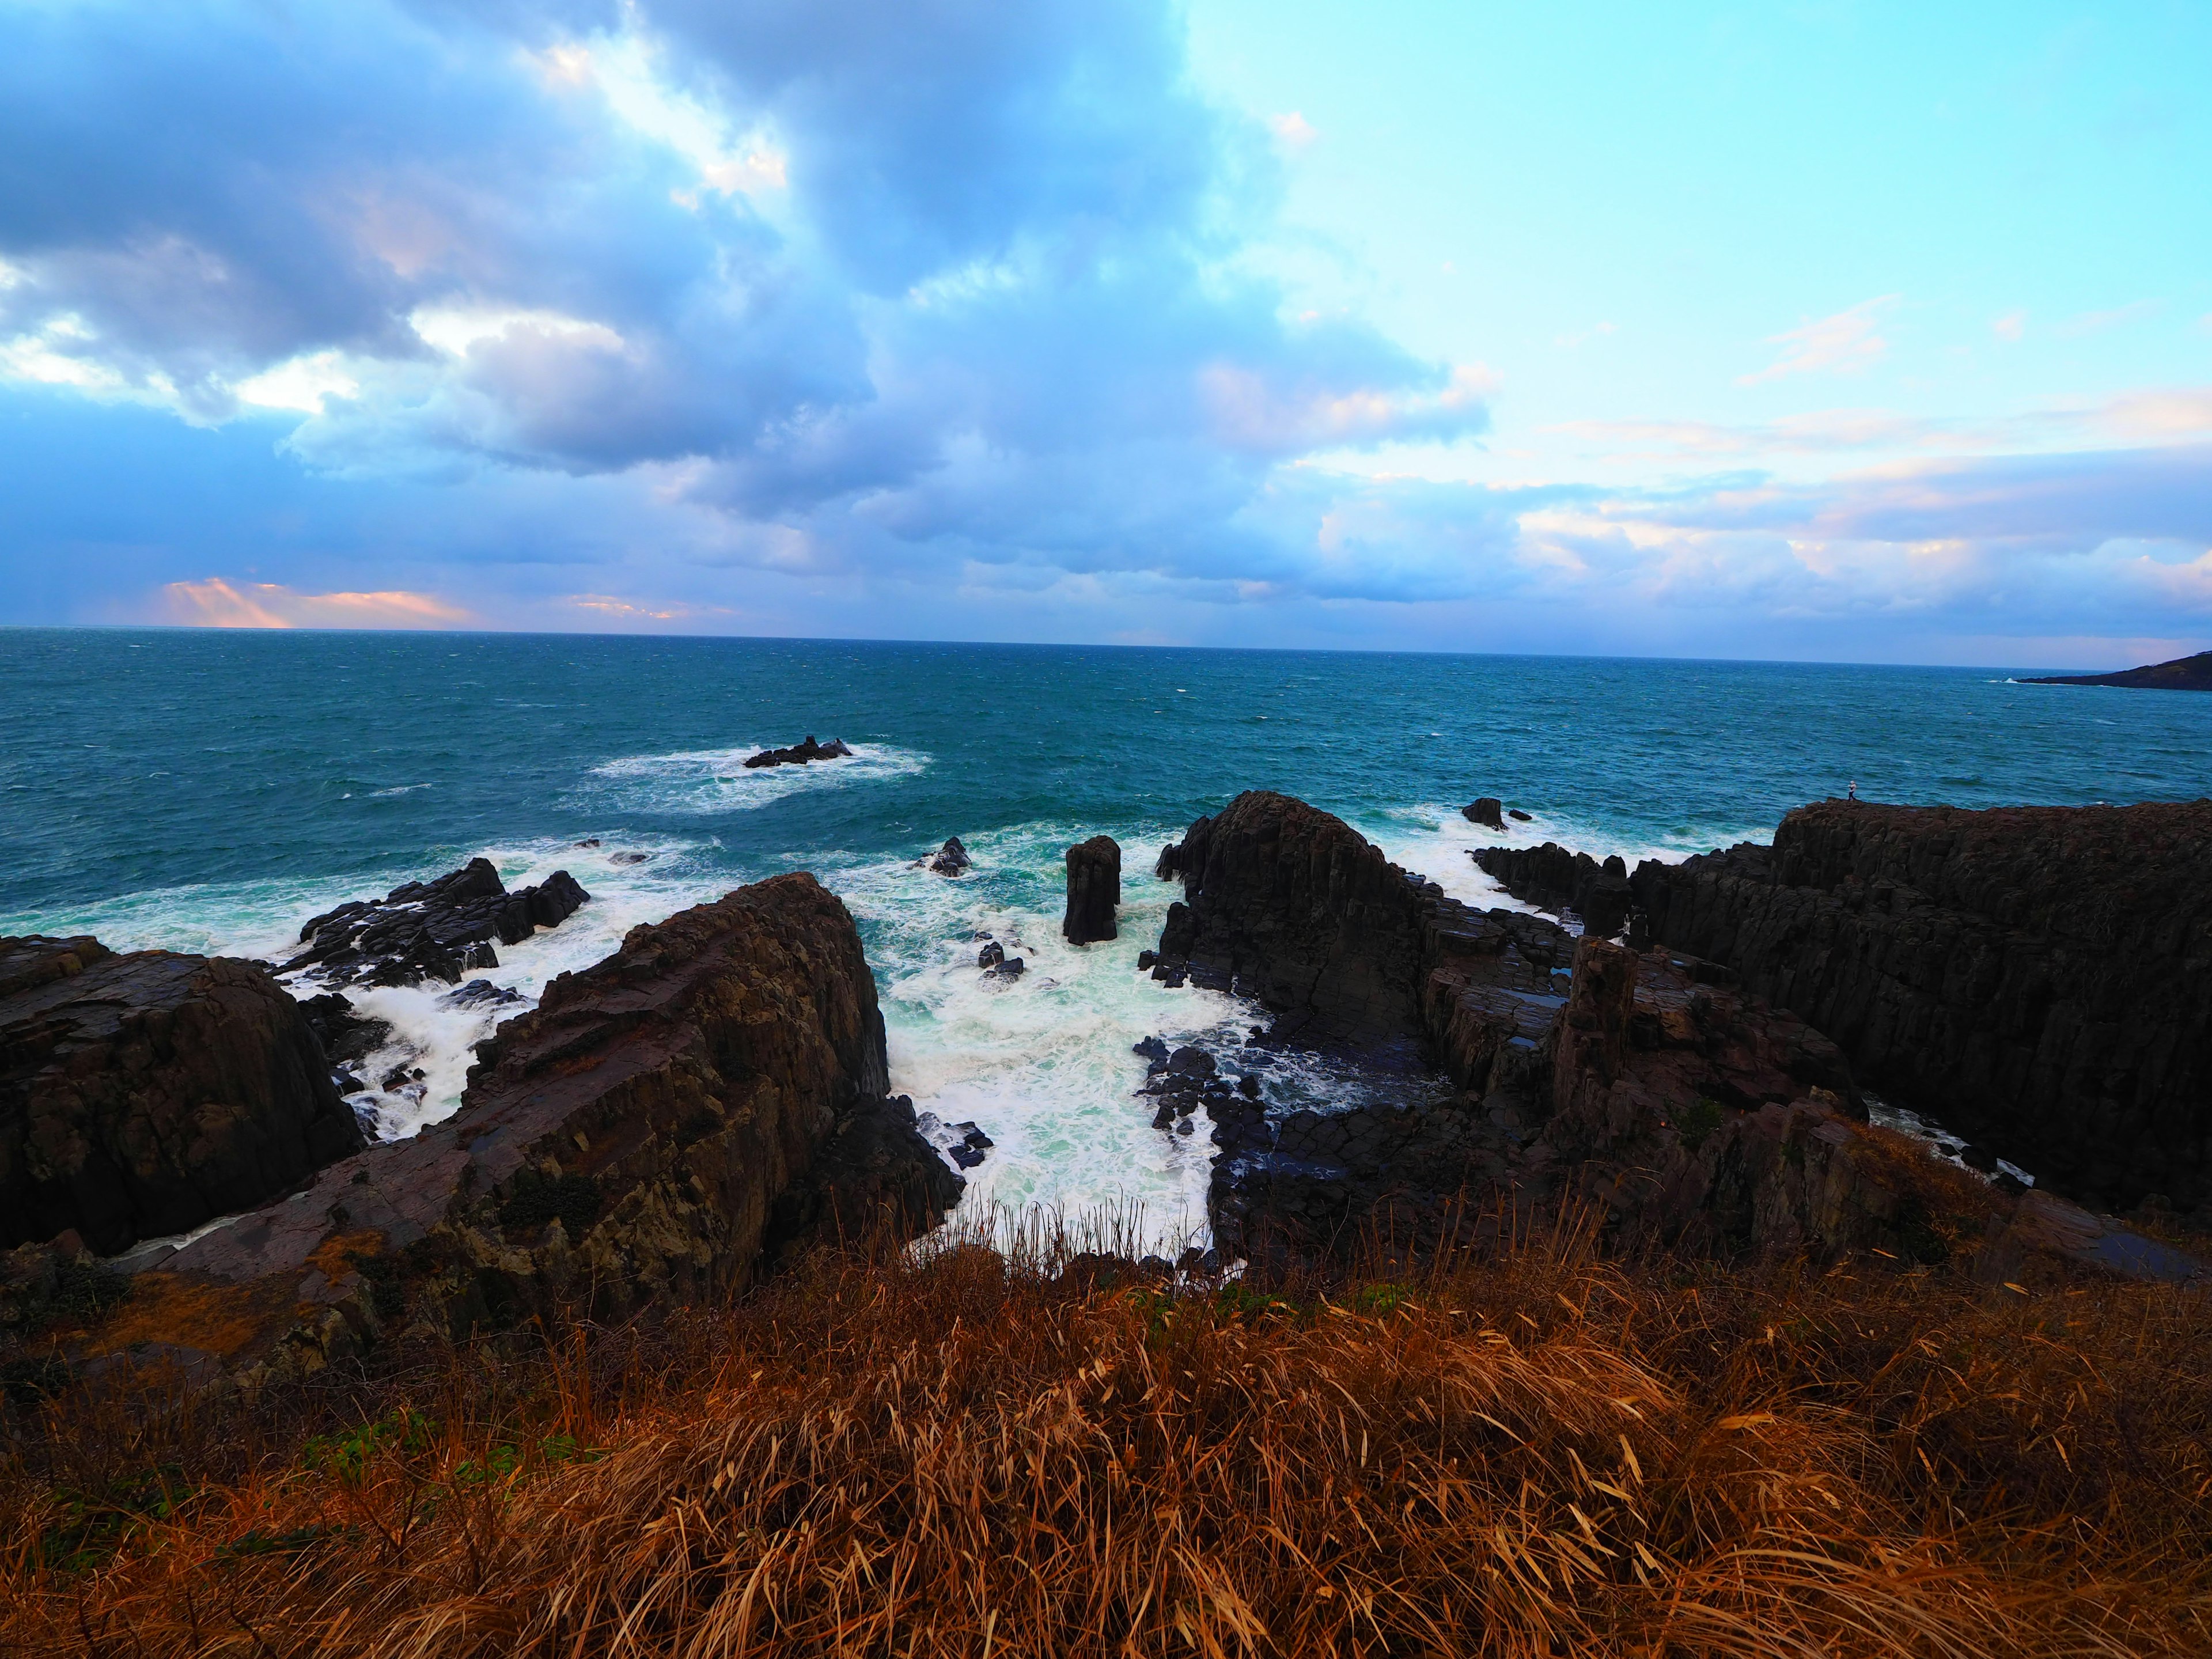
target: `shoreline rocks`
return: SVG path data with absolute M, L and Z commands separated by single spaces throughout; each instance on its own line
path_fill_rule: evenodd
M 1117 938 L 1116 912 L 1121 900 L 1121 848 L 1109 836 L 1101 835 L 1066 849 L 1066 896 L 1062 933 L 1069 943 L 1079 945 Z
M 800 744 L 785 748 L 774 748 L 756 753 L 742 763 L 747 769 L 759 769 L 784 764 L 804 764 L 814 762 L 850 757 L 854 751 L 840 739 L 834 738 L 827 744 L 820 744 L 809 733 Z
M 133 1297 L 76 1346 L 79 1359 L 136 1345 L 208 1380 L 229 1371 L 247 1383 L 314 1370 L 398 1329 L 454 1336 L 568 1310 L 615 1319 L 657 1297 L 720 1294 L 814 1238 L 910 1237 L 941 1218 L 963 1182 L 918 1132 L 911 1101 L 888 1096 L 884 1024 L 851 915 L 807 873 L 764 881 L 629 933 L 615 956 L 550 983 L 538 1008 L 507 1024 L 481 1048 L 459 1113 L 412 1139 L 370 1147 L 322 1170 L 302 1196 L 240 1216 L 137 1275 Z
M 2048 677 L 2025 679 L 2019 683 L 2028 684 L 2111 687 L 2180 690 L 2212 691 L 2212 651 L 2104 675 Z
M 103 1255 L 264 1201 L 364 1144 L 362 1129 L 338 1095 L 308 1016 L 258 964 L 154 951 L 117 955 L 90 937 L 0 939 L 0 1248 L 46 1240 L 70 1229 Z
M 1828 800 L 1789 813 L 1769 848 L 1747 844 L 1672 865 L 1640 864 L 1632 883 L 1657 940 L 1733 967 L 1747 986 L 1828 1031 L 1881 1094 L 2089 1203 L 2126 1208 L 2156 1193 L 2181 1211 L 2212 1214 L 2212 801 L 2083 808 L 1909 808 Z
M 1584 933 L 1605 939 L 1618 935 L 1628 926 L 1633 898 L 1625 861 L 1616 855 L 1601 861 L 1548 842 L 1535 848 L 1480 848 L 1468 854 L 1478 866 L 1501 883 L 1514 897 L 1557 911 L 1571 911 L 1579 918 Z
M 303 949 L 282 965 L 283 974 L 305 973 L 326 984 L 416 985 L 430 979 L 457 986 L 468 971 L 498 966 L 492 941 L 512 945 L 531 938 L 539 927 L 556 927 L 591 897 L 565 870 L 556 871 L 541 884 L 508 891 L 489 860 L 479 856 L 462 868 L 431 881 L 403 884 L 381 900 L 354 901 L 309 920 L 301 929 Z

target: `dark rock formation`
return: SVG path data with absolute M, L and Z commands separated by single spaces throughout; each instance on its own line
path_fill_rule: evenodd
M 972 860 L 960 840 L 955 836 L 947 839 L 939 851 L 919 862 L 922 866 L 945 876 L 957 876 L 971 867 Z
M 2087 1200 L 2125 1207 L 2155 1191 L 2185 1211 L 2212 1203 L 2212 801 L 2112 808 L 2022 808 L 1977 811 L 1827 801 L 1789 814 L 1771 849 L 1747 845 L 1674 865 L 1642 864 L 1632 884 L 1659 941 L 1734 966 L 1748 988 L 1802 1016 L 1833 1037 L 1871 1087 Z
M 1416 882 L 1340 819 L 1286 796 L 1263 791 L 1241 793 L 1218 816 L 1197 819 L 1181 842 L 1163 851 L 1158 869 L 1183 881 L 1186 900 L 1170 907 L 1152 975 L 1176 983 L 1183 976 L 1222 989 L 1234 989 L 1319 1034 L 1353 1036 L 1402 1031 L 1414 1024 L 1419 998 L 1420 892 Z
M 2212 651 L 2184 658 L 2104 675 L 2056 677 L 2027 679 L 2021 683 L 2031 684 L 2100 686 L 2205 691 L 2212 690 Z
M 1519 809 L 1508 809 L 1507 816 L 1517 822 L 1532 822 L 1532 815 Z
M 0 939 L 0 1247 L 46 1239 L 71 1228 L 100 1253 L 121 1251 L 140 1238 L 181 1231 L 229 1211 L 260 1203 L 363 1144 L 361 1130 L 332 1085 L 328 1065 L 301 1006 L 258 964 L 150 951 L 117 956 L 92 939 Z
M 1066 849 L 1066 896 L 1062 933 L 1069 942 L 1079 945 L 1117 938 L 1116 913 L 1121 896 L 1121 848 L 1110 837 L 1101 835 Z
M 756 769 L 786 764 L 803 764 L 813 762 L 851 756 L 853 751 L 840 739 L 834 738 L 827 744 L 819 744 L 811 734 L 808 734 L 799 745 L 760 751 L 742 763 L 745 768 Z
M 498 966 L 491 940 L 512 945 L 530 938 L 538 927 L 556 927 L 590 897 L 566 871 L 557 871 L 540 885 L 507 891 L 490 861 L 479 856 L 463 868 L 431 881 L 404 884 L 380 901 L 354 901 L 307 921 L 299 936 L 307 947 L 283 965 L 285 973 L 312 969 L 313 978 L 332 984 L 416 985 L 428 979 L 458 985 L 466 970 Z
M 1482 797 L 1462 809 L 1462 816 L 1473 823 L 1495 830 L 1503 830 L 1503 802 L 1497 798 Z
M 616 1317 L 652 1298 L 720 1293 L 809 1239 L 877 1233 L 905 1238 L 934 1223 L 961 1191 L 961 1181 L 917 1132 L 911 1101 L 887 1097 L 884 1030 L 872 980 L 849 913 L 811 876 L 800 872 L 763 882 L 629 933 L 616 956 L 550 984 L 538 1009 L 507 1024 L 484 1045 L 457 1116 L 410 1139 L 374 1146 L 324 1171 L 304 1197 L 247 1214 L 138 1274 L 135 1297 L 80 1346 L 85 1353 L 144 1342 L 189 1364 L 238 1370 L 245 1382 L 310 1371 L 397 1325 L 451 1334 L 573 1309 Z
M 1481 848 L 1469 854 L 1480 868 L 1499 881 L 1514 897 L 1552 909 L 1571 911 L 1579 918 L 1585 933 L 1608 939 L 1620 933 L 1627 924 L 1632 900 L 1625 860 L 1613 855 L 1601 862 L 1547 842 L 1534 849 Z

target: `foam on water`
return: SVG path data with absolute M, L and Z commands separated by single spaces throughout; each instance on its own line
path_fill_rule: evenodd
M 1152 1101 L 1134 1096 L 1146 1067 L 1132 1046 L 1146 1036 L 1222 1042 L 1239 1034 L 1249 1012 L 1229 996 L 1189 988 L 1171 991 L 1136 969 L 1137 953 L 1156 943 L 1167 907 L 1181 889 L 1151 876 L 1152 850 L 1174 833 L 1158 826 L 1118 831 L 1126 857 L 1118 939 L 1076 948 L 1060 938 L 1066 848 L 1097 829 L 1042 823 L 969 838 L 970 872 L 949 879 L 902 860 L 857 863 L 823 874 L 860 919 L 878 969 L 894 1089 L 946 1124 L 973 1121 L 996 1143 L 983 1164 L 970 1171 L 960 1216 L 998 1207 L 1059 1206 L 1072 1214 L 1141 1206 L 1150 1243 L 1165 1249 L 1206 1236 L 1204 1198 L 1212 1148 L 1202 1115 L 1188 1136 L 1152 1128 Z M 975 963 L 983 933 L 1025 961 L 1026 973 L 1010 982 L 983 975 Z
M 928 754 L 876 744 L 855 743 L 849 757 L 748 769 L 744 761 L 770 745 L 745 744 L 726 748 L 615 758 L 593 768 L 577 797 L 578 805 L 606 805 L 618 811 L 676 815 L 707 815 L 762 808 L 801 790 L 890 781 L 919 774 L 931 763 Z

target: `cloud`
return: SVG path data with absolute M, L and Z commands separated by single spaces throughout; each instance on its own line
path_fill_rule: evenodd
M 1319 137 L 1319 132 L 1301 112 L 1292 111 L 1271 117 L 1267 125 L 1283 149 L 1294 154 L 1310 147 Z
M 2162 308 L 2164 301 L 2157 299 L 2143 299 L 2106 310 L 2082 313 L 2059 323 L 2054 331 L 2063 337 L 2081 337 L 2103 332 L 2154 314 Z
M 156 612 L 164 620 L 195 626 L 256 629 L 326 628 L 336 629 L 435 629 L 464 624 L 472 620 L 469 611 L 427 594 L 403 592 L 301 593 L 276 583 L 239 584 L 218 576 L 168 584 L 161 591 Z
M 1991 333 L 1998 338 L 2008 342 L 2017 342 L 2025 337 L 2029 313 L 2026 308 L 2016 308 L 1995 318 L 1990 324 Z
M 1871 299 L 1828 317 L 1768 337 L 1767 343 L 1782 345 L 1782 354 L 1767 368 L 1738 378 L 1738 386 L 1753 386 L 1800 374 L 1820 373 L 1858 373 L 1887 353 L 1889 343 L 1877 332 L 1881 315 L 1895 305 L 1901 296 L 1891 295 Z

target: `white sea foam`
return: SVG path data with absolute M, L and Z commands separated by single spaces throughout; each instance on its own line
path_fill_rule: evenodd
M 765 745 L 745 744 L 728 748 L 617 758 L 592 769 L 579 801 L 620 811 L 686 815 L 703 815 L 760 808 L 800 790 L 886 781 L 918 774 L 931 763 L 928 754 L 877 744 L 852 744 L 850 757 L 747 770 L 743 763 Z

